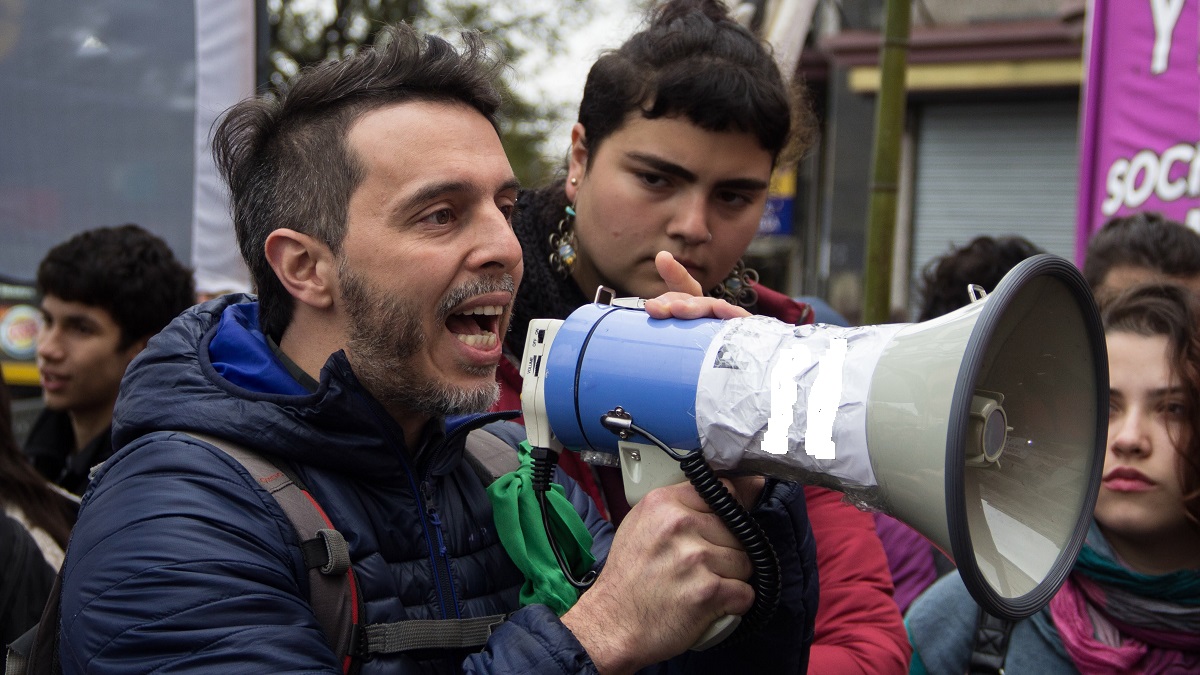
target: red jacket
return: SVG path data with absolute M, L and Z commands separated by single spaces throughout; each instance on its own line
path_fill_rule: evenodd
M 907 673 L 911 649 L 899 610 L 893 598 L 893 586 L 884 549 L 876 533 L 872 515 L 843 502 L 841 494 L 824 488 L 805 486 L 807 509 L 817 549 L 820 597 L 808 672 L 826 674 Z M 624 499 L 619 470 L 594 472 L 573 453 L 563 454 L 558 462 L 603 509 L 608 505 L 613 521 L 619 523 L 629 508 Z M 795 324 L 812 322 L 812 308 L 770 289 L 757 285 L 759 313 Z M 497 372 L 502 394 L 494 410 L 520 409 L 521 376 L 517 367 L 505 359 Z

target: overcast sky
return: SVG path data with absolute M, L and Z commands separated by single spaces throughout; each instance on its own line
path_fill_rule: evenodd
M 593 0 L 598 6 L 595 18 L 586 26 L 581 26 L 571 32 L 568 51 L 551 57 L 541 54 L 532 54 L 516 67 L 515 86 L 530 98 L 558 103 L 565 114 L 566 119 L 557 131 L 551 134 L 551 147 L 544 151 L 556 160 L 564 156 L 569 143 L 570 128 L 574 120 L 588 70 L 602 50 L 617 47 L 637 29 L 641 16 L 631 7 L 633 0 Z
M 557 161 L 564 155 L 569 142 L 569 132 L 575 116 L 588 70 L 603 49 L 617 47 L 636 30 L 642 17 L 635 7 L 637 0 L 592 0 L 595 17 L 585 25 L 571 27 L 566 31 L 569 48 L 563 52 L 549 57 L 545 52 L 532 50 L 522 62 L 514 64 L 515 76 L 512 84 L 529 99 L 558 104 L 568 121 L 561 123 L 558 130 L 550 135 L 551 147 L 542 150 Z M 333 16 L 336 11 L 332 0 L 293 0 L 293 8 Z M 552 11 L 559 0 L 510 0 L 525 7 L 546 7 Z

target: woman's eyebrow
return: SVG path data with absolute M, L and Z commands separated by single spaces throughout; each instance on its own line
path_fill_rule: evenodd
M 625 155 L 630 159 L 641 163 L 658 172 L 674 176 L 689 183 L 696 183 L 700 179 L 695 173 L 678 164 L 653 155 L 639 152 L 630 152 Z M 764 190 L 769 187 L 769 182 L 756 178 L 734 178 L 720 181 L 716 184 L 718 188 L 751 191 Z
M 688 182 L 694 182 L 698 181 L 698 176 L 689 170 L 678 164 L 654 155 L 638 152 L 628 152 L 627 157 L 631 159 L 642 163 L 659 172 L 675 176 Z

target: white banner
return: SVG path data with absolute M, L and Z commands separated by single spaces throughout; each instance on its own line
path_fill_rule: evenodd
M 237 246 L 229 206 L 227 188 L 218 176 L 211 152 L 211 137 L 214 123 L 222 112 L 238 101 L 253 94 L 255 86 L 255 4 L 244 0 L 204 0 L 196 2 L 196 96 L 194 138 L 195 155 L 192 239 L 192 257 L 198 294 L 213 294 L 250 290 L 249 276 Z

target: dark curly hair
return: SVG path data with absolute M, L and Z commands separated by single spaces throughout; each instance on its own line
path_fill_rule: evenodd
M 460 102 L 478 111 L 498 129 L 497 113 L 501 100 L 496 84 L 503 63 L 492 58 L 481 35 L 464 32 L 462 52 L 440 37 L 423 35 L 404 23 L 381 30 L 374 45 L 345 58 L 305 69 L 278 93 L 242 101 L 226 112 L 215 133 L 212 147 L 217 165 L 230 190 L 236 235 L 259 297 L 259 324 L 264 333 L 278 340 L 291 320 L 294 303 L 265 258 L 264 244 L 270 232 L 284 227 L 312 236 L 336 253 L 341 251 L 350 197 L 364 177 L 364 168 L 345 144 L 349 128 L 364 114 L 388 105 L 408 101 Z
M 605 139 L 623 126 L 629 113 L 638 109 L 646 119 L 681 116 L 706 130 L 752 132 L 774 159 L 794 160 L 811 144 L 815 126 L 802 83 L 787 84 L 767 46 L 730 17 L 727 6 L 717 0 L 669 0 L 653 9 L 649 26 L 631 37 L 618 49 L 606 52 L 592 66 L 587 77 L 577 120 L 584 127 L 590 162 Z
M 1112 269 L 1125 266 L 1152 270 L 1168 277 L 1188 277 L 1200 274 L 1200 236 L 1182 223 L 1168 219 L 1156 212 L 1141 212 L 1133 215 L 1111 219 L 1089 239 L 1083 270 L 1085 278 L 1094 291 L 1099 289 Z
M 51 249 L 38 266 L 36 285 L 39 296 L 51 295 L 63 300 L 101 308 L 110 314 L 121 330 L 120 349 L 125 349 L 136 341 L 156 334 L 181 312 L 195 303 L 195 289 L 192 271 L 180 262 L 162 239 L 135 224 L 126 224 L 113 227 L 101 227 L 83 232 Z
M 1184 506 L 1190 520 L 1200 527 L 1200 437 L 1197 414 L 1200 410 L 1200 302 L 1190 290 L 1180 285 L 1167 283 L 1148 283 L 1130 287 L 1119 293 L 1102 299 L 1101 316 L 1106 333 L 1125 332 L 1148 337 L 1161 335 L 1167 338 L 1172 372 L 1177 376 L 1184 395 L 1186 425 L 1182 437 L 1175 440 L 1178 455 Z
M 1020 236 L 991 237 L 981 235 L 962 247 L 952 247 L 948 253 L 927 263 L 922 272 L 921 279 L 922 306 L 917 321 L 926 321 L 943 315 L 967 305 L 969 301 L 968 286 L 974 284 L 982 287 L 990 293 L 1009 270 L 1025 259 L 1045 251 Z

